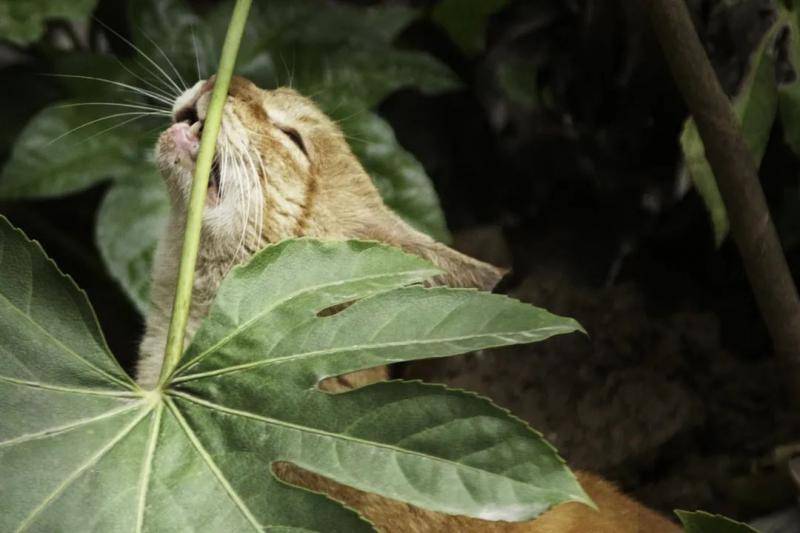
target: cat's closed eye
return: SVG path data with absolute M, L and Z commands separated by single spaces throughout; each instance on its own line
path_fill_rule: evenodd
M 299 132 L 295 129 L 290 127 L 284 126 L 279 126 L 278 129 L 286 135 L 303 153 L 308 159 L 309 155 L 302 137 Z

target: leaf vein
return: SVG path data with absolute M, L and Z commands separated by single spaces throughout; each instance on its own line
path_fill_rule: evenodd
M 210 371 L 176 377 L 172 383 L 177 383 L 265 366 L 269 366 L 308 358 L 321 355 L 327 356 L 352 351 L 364 351 L 384 348 L 452 343 L 460 341 L 485 338 L 490 339 L 499 339 L 506 343 L 517 343 L 525 342 L 525 339 L 538 340 L 552 332 L 569 332 L 575 329 L 562 326 L 538 327 L 535 332 L 529 331 L 518 331 L 473 335 L 475 334 L 443 338 L 415 340 L 392 341 L 372 344 L 354 345 L 338 348 L 326 349 L 294 354 L 232 366 Z M 347 373 L 358 369 L 346 370 Z
M 270 425 L 278 426 L 297 431 L 314 434 L 337 441 L 347 441 L 361 445 L 388 450 L 394 454 L 401 455 L 417 456 L 429 461 L 443 464 L 458 469 L 473 471 L 483 476 L 499 478 L 513 486 L 540 494 L 552 494 L 557 491 L 534 486 L 526 482 L 504 476 L 494 472 L 469 465 L 455 462 L 445 458 L 428 455 L 417 451 L 399 448 L 382 442 L 368 441 L 349 435 L 338 434 L 312 427 L 299 425 L 245 411 L 238 410 L 214 403 L 180 391 L 170 390 L 168 394 L 229 415 L 244 417 Z M 172 405 L 172 400 L 168 400 Z
M 131 431 L 149 414 L 152 409 L 145 410 L 128 425 L 124 428 L 103 447 L 86 462 L 78 468 L 71 474 L 34 509 L 22 523 L 16 531 L 20 533 L 28 528 L 40 513 L 44 511 L 47 507 L 52 502 L 88 469 L 99 461 L 120 441 Z
M 257 531 L 262 531 L 262 526 L 246 505 L 235 492 L 233 488 L 216 463 L 211 456 L 203 446 L 196 434 L 182 415 L 177 407 L 171 399 L 167 397 L 166 401 L 169 408 L 190 441 L 198 453 L 217 479 L 220 484 L 236 506 L 253 528 Z
M 12 303 L 10 299 L 0 291 L 0 298 L 7 303 L 9 308 L 23 317 L 28 322 L 38 329 L 56 345 L 62 349 L 66 353 L 76 358 L 97 373 L 114 382 L 130 390 L 132 389 L 131 385 L 117 378 L 98 367 L 81 356 L 76 352 L 64 344 L 32 318 Z
M 119 415 L 132 410 L 140 406 L 140 401 L 114 410 L 108 411 L 95 417 L 77 420 L 65 425 L 48 428 L 39 432 L 25 434 L 17 437 L 0 442 L 0 446 L 10 446 L 38 439 L 62 434 L 86 425 Z
M 231 333 L 223 337 L 214 344 L 180 367 L 175 372 L 176 375 L 192 366 L 196 365 L 199 361 L 211 354 L 240 334 L 250 328 L 255 323 L 285 303 L 310 292 L 314 292 L 350 283 L 413 275 L 415 273 L 419 275 L 423 274 L 434 275 L 439 272 L 428 269 L 415 269 L 401 272 L 384 273 L 375 275 L 365 276 L 358 278 L 351 278 L 304 288 L 289 295 L 248 319 L 245 322 L 233 329 Z

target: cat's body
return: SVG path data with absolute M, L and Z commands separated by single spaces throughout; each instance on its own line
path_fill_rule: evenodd
M 286 88 L 265 92 L 243 78 L 234 78 L 224 110 L 222 126 L 217 145 L 217 158 L 206 205 L 187 336 L 187 343 L 203 319 L 226 272 L 264 246 L 290 237 L 307 236 L 329 239 L 355 238 L 381 241 L 431 260 L 445 272 L 436 283 L 491 290 L 503 274 L 501 270 L 456 252 L 411 228 L 385 206 L 371 180 L 349 148 L 339 128 L 309 100 Z M 671 522 L 618 493 L 609 483 L 585 474 L 579 475 L 585 489 L 599 506 L 599 512 L 581 504 L 560 505 L 533 522 L 522 524 L 495 523 L 434 513 L 346 487 L 286 464 L 275 468 L 284 480 L 325 493 L 359 510 L 384 531 L 525 531 L 542 533 L 559 532 L 663 532 L 679 530 Z M 168 227 L 156 254 L 152 276 L 151 307 L 141 348 L 137 379 L 145 386 L 152 386 L 158 378 L 174 293 L 185 212 L 199 140 L 213 82 L 200 82 L 179 98 L 174 107 L 175 122 L 158 140 L 157 159 L 171 195 L 172 211 Z M 329 390 L 345 390 L 387 377 L 385 369 L 380 368 L 328 381 Z

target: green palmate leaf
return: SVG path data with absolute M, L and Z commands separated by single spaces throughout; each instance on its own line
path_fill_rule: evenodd
M 442 0 L 433 9 L 432 18 L 445 29 L 456 44 L 467 54 L 473 54 L 481 52 L 485 47 L 485 35 L 488 17 L 501 9 L 507 4 L 509 0 Z
M 9 40 L 20 45 L 25 45 L 37 40 L 44 34 L 44 24 L 47 19 L 63 18 L 75 21 L 84 20 L 90 15 L 98 0 L 0 0 L 0 38 Z
M 534 341 L 580 329 L 575 322 L 504 297 L 467 290 L 403 287 L 438 273 L 426 261 L 375 243 L 295 240 L 268 247 L 224 281 L 212 309 L 164 391 L 142 391 L 130 382 L 109 353 L 87 300 L 34 245 L 2 218 L 0 230 L 0 399 L 0 531 L 247 531 L 279 526 L 318 531 L 358 531 L 370 529 L 358 516 L 321 496 L 284 485 L 270 473 L 274 461 L 288 461 L 353 486 L 441 511 L 494 519 L 527 520 L 560 502 L 589 500 L 551 446 L 523 423 L 480 397 L 420 383 L 388 382 L 333 396 L 315 388 L 321 378 L 381 364 L 458 353 L 478 348 Z M 318 316 L 321 310 L 347 302 L 356 302 L 331 316 Z
M 778 97 L 775 76 L 776 53 L 775 44 L 786 19 L 781 15 L 764 35 L 751 58 L 748 72 L 739 91 L 733 98 L 733 107 L 741 122 L 745 139 L 755 159 L 759 164 L 765 151 L 776 113 Z M 705 150 L 694 121 L 690 119 L 685 123 L 680 139 L 687 169 L 710 214 L 716 243 L 719 245 L 727 235 L 729 228 L 727 213 L 711 168 L 705 156 Z
M 166 225 L 170 209 L 168 197 L 162 180 L 153 166 L 145 164 L 126 170 L 128 176 L 117 181 L 106 194 L 99 208 L 95 232 L 97 244 L 104 261 L 110 272 L 122 285 L 142 315 L 146 315 L 149 305 L 149 288 L 152 263 L 158 240 Z
M 757 530 L 747 525 L 719 515 L 715 515 L 700 511 L 691 512 L 678 510 L 676 513 L 685 528 L 686 533 L 758 533 Z

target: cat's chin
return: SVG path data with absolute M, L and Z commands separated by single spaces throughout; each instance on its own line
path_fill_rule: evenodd
M 200 141 L 199 135 L 203 124 L 199 121 L 191 126 L 186 122 L 176 123 L 162 133 L 157 148 L 157 159 L 161 172 L 170 188 L 178 193 L 180 203 L 188 202 L 195 171 Z M 209 176 L 206 198 L 206 207 L 217 207 L 221 202 L 221 179 L 218 159 L 215 157 Z

